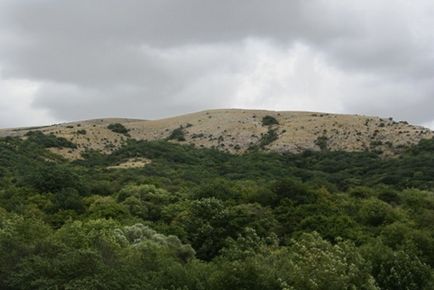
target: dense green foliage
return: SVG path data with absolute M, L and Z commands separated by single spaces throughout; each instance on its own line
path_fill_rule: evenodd
M 75 144 L 62 137 L 58 137 L 52 134 L 45 134 L 40 131 L 29 131 L 26 135 L 26 136 L 29 140 L 30 141 L 38 144 L 46 148 L 54 147 L 61 148 L 59 147 L 68 148 L 76 148 Z
M 88 150 L 83 160 L 69 162 L 45 149 L 58 144 L 37 134 L 24 140 L 13 138 L 0 139 L 0 289 L 433 289 L 434 245 L 434 140 L 426 140 L 395 159 L 383 159 L 374 153 L 310 152 L 296 155 L 265 153 L 255 150 L 243 155 L 231 155 L 220 151 L 183 146 L 164 141 L 150 142 L 131 140 L 109 156 Z M 149 158 L 153 162 L 142 168 L 107 169 L 112 165 L 137 157 Z

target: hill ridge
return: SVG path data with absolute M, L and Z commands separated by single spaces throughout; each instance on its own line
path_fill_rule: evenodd
M 243 153 L 252 148 L 258 148 L 266 151 L 300 153 L 306 150 L 314 150 L 373 151 L 389 156 L 399 153 L 403 148 L 416 144 L 421 140 L 434 137 L 433 131 L 424 127 L 409 124 L 403 121 L 396 122 L 391 118 L 384 118 L 362 115 L 336 114 L 320 112 L 259 110 L 243 109 L 214 109 L 155 120 L 149 120 L 122 118 L 103 118 L 28 128 L 4 129 L 0 131 L 0 137 L 11 136 L 24 137 L 28 131 L 40 131 L 46 134 L 52 134 L 77 144 L 77 148 L 52 148 L 52 151 L 60 154 L 70 159 L 77 159 L 84 150 L 92 149 L 108 153 L 119 147 L 130 138 L 138 140 L 158 140 L 162 139 L 203 148 L 214 148 L 232 153 Z M 111 124 L 120 124 L 126 131 L 111 130 L 107 127 Z

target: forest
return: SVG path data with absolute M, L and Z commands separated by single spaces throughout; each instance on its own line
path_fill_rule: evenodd
M 300 154 L 267 153 L 255 148 L 243 155 L 233 155 L 216 150 L 176 144 L 171 141 L 129 141 L 109 155 L 88 150 L 81 160 L 69 161 L 51 152 L 47 148 L 75 146 L 64 139 L 35 132 L 22 139 L 9 137 L 0 139 L 0 289 L 213 289 L 325 289 L 434 289 L 434 140 L 425 140 L 396 157 L 386 159 L 374 152 L 354 152 L 306 151 Z M 146 158 L 152 162 L 142 167 L 121 169 L 112 166 L 135 158 Z

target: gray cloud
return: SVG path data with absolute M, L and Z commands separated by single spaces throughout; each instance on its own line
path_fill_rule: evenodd
M 319 110 L 392 116 L 426 125 L 434 120 L 434 87 L 431 83 L 434 77 L 434 33 L 429 27 L 434 26 L 434 5 L 428 0 L 402 1 L 376 1 L 302 0 L 273 0 L 265 2 L 260 0 L 220 1 L 192 0 L 175 1 L 163 0 L 107 0 L 103 1 L 89 0 L 65 1 L 43 0 L 16 1 L 0 0 L 0 58 L 1 78 L 32 81 L 38 87 L 27 96 L 31 104 L 29 109 L 47 111 L 50 117 L 45 120 L 70 120 L 108 116 L 155 118 L 209 108 L 226 107 L 244 107 L 289 110 Z M 0 107 L 7 107 L 6 98 L 0 96 Z
M 22 30 L 31 31 L 30 35 L 38 39 L 55 39 L 60 40 L 79 39 L 88 43 L 108 43 L 112 42 L 147 43 L 158 46 L 176 46 L 187 43 L 231 41 L 235 41 L 246 36 L 271 37 L 290 40 L 308 35 L 318 39 L 328 39 L 331 35 L 351 34 L 351 24 L 343 26 L 341 20 L 336 18 L 338 10 L 322 1 L 282 0 L 271 0 L 266 6 L 262 0 L 219 1 L 197 0 L 174 1 L 170 0 L 128 0 L 120 2 L 116 0 L 96 1 L 77 0 L 72 2 L 48 1 L 33 1 L 26 5 L 18 4 L 12 6 L 9 18 Z

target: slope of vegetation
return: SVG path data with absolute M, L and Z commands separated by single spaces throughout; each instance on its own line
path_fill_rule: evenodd
M 69 162 L 46 150 L 47 143 L 65 142 L 35 135 L 23 140 L 12 138 L 0 139 L 0 289 L 433 289 L 434 245 L 434 140 L 425 140 L 396 159 L 383 159 L 374 153 L 316 152 L 283 155 L 253 151 L 244 155 L 231 155 L 219 151 L 179 145 L 164 141 L 153 142 L 131 141 L 110 155 L 87 151 L 83 160 Z M 142 168 L 116 169 L 108 168 L 131 158 L 145 158 L 153 161 Z
M 25 135 L 31 142 L 36 143 L 46 148 L 76 148 L 77 146 L 73 143 L 64 138 L 55 136 L 54 134 L 50 134 L 46 135 L 40 131 L 30 131 Z

